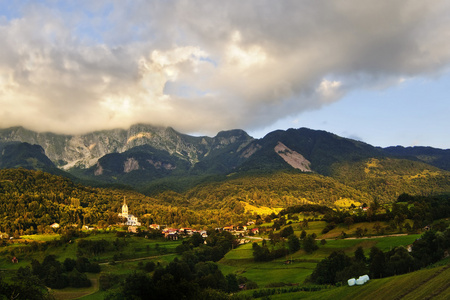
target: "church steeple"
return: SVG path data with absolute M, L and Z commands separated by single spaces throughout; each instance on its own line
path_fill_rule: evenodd
M 126 203 L 126 199 L 124 196 L 124 202 L 122 208 L 122 217 L 127 218 L 128 216 L 128 207 Z

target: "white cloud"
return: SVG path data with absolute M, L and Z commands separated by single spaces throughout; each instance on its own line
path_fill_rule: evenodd
M 320 82 L 319 86 L 316 91 L 317 91 L 322 102 L 326 103 L 327 102 L 331 102 L 335 100 L 343 93 L 338 89 L 341 87 L 342 83 L 338 81 L 330 81 L 326 79 L 324 79 Z
M 306 110 L 317 109 L 339 99 L 351 90 L 365 88 L 383 88 L 415 77 L 432 76 L 448 70 L 450 61 L 450 4 L 445 1 L 352 1 L 181 1 L 94 1 L 77 1 L 76 5 L 51 1 L 31 4 L 22 1 L 14 13 L 5 13 L 0 22 L 0 38 L 3 42 L 0 57 L 0 127 L 23 125 L 33 129 L 66 132 L 78 132 L 116 127 L 125 127 L 138 122 L 170 125 L 181 130 L 210 133 L 229 128 L 252 129 L 265 126 L 287 116 L 292 116 Z

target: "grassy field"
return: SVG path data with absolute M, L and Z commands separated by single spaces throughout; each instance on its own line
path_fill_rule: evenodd
M 259 289 L 285 285 L 303 285 L 306 278 L 312 273 L 318 262 L 330 255 L 333 251 L 342 250 L 349 256 L 353 256 L 354 251 L 361 246 L 367 255 L 373 245 L 385 251 L 400 245 L 408 245 L 421 236 L 417 234 L 397 236 L 338 239 L 327 239 L 325 245 L 321 245 L 319 240 L 325 237 L 320 233 L 327 223 L 319 221 L 311 221 L 306 231 L 309 234 L 314 233 L 318 235 L 318 250 L 310 254 L 302 250 L 270 262 L 254 262 L 252 244 L 255 240 L 231 250 L 218 264 L 224 275 L 232 273 L 238 276 L 243 276 L 258 284 Z M 149 261 L 165 265 L 176 257 L 175 249 L 182 241 L 168 241 L 161 239 L 154 240 L 141 237 L 117 237 L 115 233 L 104 233 L 100 232 L 83 238 L 89 240 L 99 240 L 103 239 L 111 243 L 117 240 L 124 241 L 126 245 L 119 251 L 111 249 L 96 256 L 90 256 L 89 259 L 99 262 L 104 273 L 127 274 L 139 270 L 139 266 Z M 321 299 L 351 299 L 360 293 L 366 295 L 364 299 L 368 299 L 377 293 L 381 295 L 390 294 L 391 280 L 396 280 L 394 284 L 405 284 L 400 280 L 415 282 L 416 292 L 404 295 L 409 297 L 419 293 L 423 296 L 435 289 L 442 289 L 448 280 L 448 270 L 443 267 L 439 274 L 428 270 L 423 270 L 422 278 L 429 278 L 429 283 L 420 281 L 420 276 L 405 279 L 401 276 L 370 281 L 367 285 L 350 289 L 349 287 L 333 288 L 315 292 L 301 292 L 279 295 L 272 295 L 270 299 L 300 299 L 304 298 Z M 27 253 L 18 251 L 24 246 L 24 238 L 20 243 L 12 244 L 0 248 L 0 269 L 10 270 L 29 265 L 33 257 L 41 261 L 45 256 L 51 254 L 56 255 L 58 260 L 62 261 L 66 258 L 77 258 L 77 241 L 58 246 L 50 245 L 41 251 Z M 88 274 L 94 286 L 84 289 L 66 289 L 52 291 L 56 299 L 103 299 L 106 293 L 98 290 L 98 280 L 99 274 Z M 25 237 L 28 244 L 26 247 L 31 247 L 32 241 L 43 243 L 58 239 L 60 235 L 36 235 Z M 19 264 L 12 264 L 8 257 L 14 253 L 19 259 Z M 373 223 L 360 223 L 350 226 L 350 231 L 356 226 L 373 227 Z M 301 233 L 296 222 L 293 226 L 297 235 Z M 343 228 L 335 228 L 335 232 L 341 232 Z M 286 264 L 286 260 L 291 260 L 292 264 Z M 244 293 L 252 293 L 251 290 Z
M 162 239 L 153 240 L 135 236 L 118 238 L 115 233 L 98 233 L 82 238 L 88 240 L 99 240 L 103 239 L 111 243 L 118 239 L 126 241 L 126 246 L 119 252 L 115 250 L 111 249 L 97 256 L 89 256 L 89 260 L 99 262 L 103 273 L 126 274 L 139 270 L 139 266 L 149 261 L 165 265 L 176 257 L 175 249 L 182 241 L 170 241 Z M 60 262 L 68 258 L 77 259 L 77 241 L 57 246 L 53 245 L 49 245 L 41 249 L 41 251 L 23 251 L 24 247 L 31 247 L 31 243 L 34 241 L 42 245 L 47 242 L 60 238 L 60 235 L 54 234 L 52 235 L 42 235 L 24 236 L 22 240 L 15 240 L 15 243 L 0 248 L 0 269 L 3 269 L 5 273 L 4 279 L 10 280 L 8 274 L 12 274 L 7 270 L 15 270 L 21 267 L 25 267 L 30 265 L 32 259 L 43 260 L 46 255 L 54 254 Z M 99 291 L 98 279 L 101 274 L 93 274 L 87 273 L 89 278 L 92 282 L 92 286 L 88 288 L 67 288 L 59 290 L 55 289 L 51 292 L 55 299 L 103 299 L 107 292 Z M 19 264 L 13 264 L 9 257 L 13 254 L 19 258 Z
M 293 254 L 270 262 L 253 262 L 253 256 L 252 243 L 245 244 L 229 252 L 219 263 L 219 267 L 224 274 L 234 273 L 239 276 L 243 276 L 257 283 L 260 288 L 266 287 L 276 283 L 297 284 L 303 284 L 304 280 L 312 273 L 317 263 L 328 256 L 334 251 L 341 250 L 345 252 L 348 256 L 352 256 L 357 248 L 361 246 L 365 251 L 367 256 L 371 247 L 376 246 L 385 251 L 397 246 L 410 244 L 421 235 L 406 235 L 404 236 L 381 237 L 328 240 L 325 245 L 321 245 L 318 240 L 319 249 L 311 254 L 306 253 L 304 250 L 300 250 Z M 292 260 L 292 264 L 285 264 L 286 260 Z
M 114 233 L 98 233 L 82 238 L 88 240 L 99 240 L 103 239 L 111 243 L 118 239 L 126 242 L 126 245 L 119 251 L 112 249 L 98 255 L 90 255 L 89 259 L 99 262 L 109 262 L 114 260 L 119 261 L 129 259 L 164 255 L 165 254 L 175 253 L 175 249 L 182 241 L 169 241 L 162 239 L 153 240 L 142 237 L 122 237 L 118 238 Z M 31 240 L 38 242 L 48 242 L 59 238 L 60 235 L 42 235 L 26 236 L 26 239 L 20 240 L 13 244 L 0 248 L 0 269 L 17 269 L 20 267 L 24 267 L 30 264 L 32 259 L 43 260 L 46 255 L 55 255 L 59 261 L 63 261 L 67 258 L 75 259 L 77 256 L 77 242 L 72 242 L 59 246 L 47 246 L 41 251 L 25 251 L 26 247 L 31 247 L 31 243 L 26 244 L 23 242 Z M 16 256 L 20 261 L 16 264 L 12 264 L 9 257 Z
M 318 237 L 322 235 L 322 233 L 321 233 L 323 229 L 326 225 L 326 222 L 324 221 L 312 221 L 308 222 L 308 228 L 301 229 L 300 224 L 296 224 L 292 225 L 294 230 L 294 233 L 299 236 L 304 229 L 307 234 L 311 234 L 315 233 Z
M 27 235 L 21 236 L 21 240 L 22 239 L 30 241 L 38 241 L 42 242 L 51 241 L 57 239 L 61 237 L 59 234 L 37 234 L 33 235 Z
M 427 299 L 440 300 L 449 299 L 450 293 L 450 270 L 449 265 L 428 269 L 426 269 L 402 275 L 379 279 L 371 280 L 362 286 L 355 286 L 351 287 L 347 286 L 339 287 L 316 292 L 299 292 L 273 295 L 269 298 L 273 300 L 296 299 L 315 299 L 319 300 L 324 299 L 348 300 L 355 299 L 381 299 L 385 300 L 394 299 L 406 299 L 410 300 L 417 299 Z

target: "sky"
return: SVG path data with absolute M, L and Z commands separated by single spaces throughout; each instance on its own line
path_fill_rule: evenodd
M 79 134 L 102 129 L 125 128 L 137 123 L 170 126 L 183 133 L 214 136 L 220 130 L 243 129 L 258 139 L 273 130 L 306 127 L 330 132 L 377 146 L 428 146 L 450 149 L 450 1 L 388 0 L 317 0 L 313 1 L 233 0 L 168 0 L 24 1 L 0 0 L 0 128 L 23 126 L 32 130 L 71 134 Z

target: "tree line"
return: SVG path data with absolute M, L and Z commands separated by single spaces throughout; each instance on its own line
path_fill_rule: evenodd
M 444 253 L 450 248 L 450 228 L 446 228 L 441 231 L 437 231 L 433 230 L 425 232 L 422 236 L 413 243 L 410 249 L 400 246 L 385 252 L 374 246 L 370 249 L 370 253 L 368 258 L 364 255 L 364 251 L 361 246 L 355 251 L 353 257 L 349 257 L 342 251 L 335 251 L 326 258 L 319 262 L 310 277 L 310 281 L 319 284 L 330 284 L 343 283 L 352 278 L 357 278 L 362 275 L 369 274 L 370 278 L 380 278 L 407 273 L 423 268 L 437 262 L 444 257 Z

